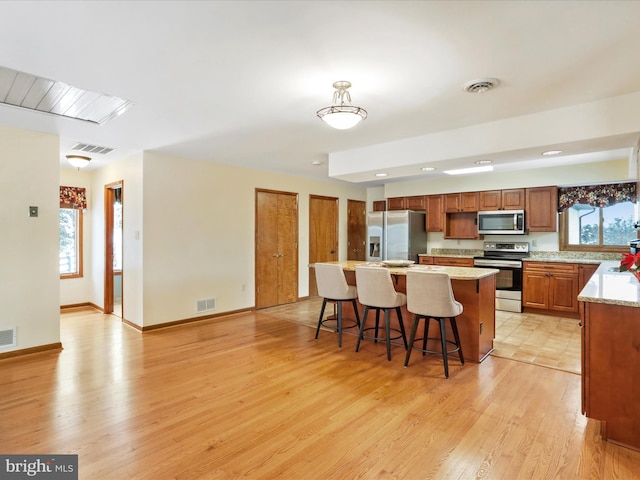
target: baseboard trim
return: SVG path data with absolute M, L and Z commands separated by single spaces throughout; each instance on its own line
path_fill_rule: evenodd
M 104 309 L 93 303 L 89 302 L 84 302 L 82 303 L 62 305 L 60 307 L 60 313 L 69 313 L 71 310 L 85 308 L 89 308 L 96 309 L 104 313 Z
M 21 356 L 48 351 L 55 350 L 61 350 L 63 349 L 61 341 L 56 343 L 49 344 L 17 350 L 15 350 L 8 352 L 0 353 L 0 360 L 3 359 Z
M 124 320 L 123 321 L 134 328 L 144 333 L 149 331 L 185 325 L 191 323 L 215 319 L 254 311 L 254 308 L 244 308 L 246 309 L 241 309 L 203 316 L 190 318 L 169 322 L 141 327 Z

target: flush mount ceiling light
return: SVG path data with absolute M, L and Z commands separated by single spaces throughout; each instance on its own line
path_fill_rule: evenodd
M 389 174 L 385 173 L 376 173 L 375 176 L 378 177 L 385 177 Z
M 317 111 L 317 116 L 326 123 L 332 127 L 340 130 L 352 128 L 367 117 L 367 112 L 362 108 L 351 105 L 351 98 L 347 88 L 351 88 L 351 83 L 347 81 L 338 81 L 332 84 L 335 89 L 333 96 L 333 102 L 332 106 L 323 108 Z
M 492 164 L 492 160 L 485 159 L 487 160 L 480 160 L 473 162 L 476 164 L 481 165 L 485 165 Z
M 451 175 L 467 174 L 472 173 L 477 173 L 493 171 L 493 165 L 486 165 L 486 166 L 467 168 L 451 170 L 445 170 L 444 173 Z
M 429 172 L 430 171 L 434 171 L 435 169 L 435 167 L 423 167 L 422 166 L 421 171 Z
M 499 80 L 495 78 L 491 78 L 487 77 L 474 80 L 467 82 L 462 87 L 464 91 L 471 93 L 484 93 L 490 90 L 496 88 L 500 84 Z
M 89 157 L 77 155 L 67 155 L 66 157 L 68 162 L 74 167 L 78 168 L 79 169 L 84 167 L 88 165 L 91 160 L 91 158 Z
M 560 150 L 550 150 L 548 151 L 542 152 L 542 155 L 546 156 L 550 156 L 557 155 L 563 152 Z
M 92 92 L 61 82 L 44 78 L 0 66 L 0 104 L 37 111 L 84 121 L 101 125 L 120 115 L 133 105 L 130 101 L 113 96 Z

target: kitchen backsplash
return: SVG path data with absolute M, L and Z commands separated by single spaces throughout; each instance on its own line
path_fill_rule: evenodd
M 572 251 L 530 251 L 529 256 L 533 259 L 544 259 L 550 261 L 554 259 L 563 260 L 620 260 L 623 256 L 619 253 L 582 252 Z M 465 249 L 443 248 L 432 248 L 429 254 L 437 256 L 459 256 L 468 257 L 481 256 L 484 254 L 483 250 L 477 249 Z

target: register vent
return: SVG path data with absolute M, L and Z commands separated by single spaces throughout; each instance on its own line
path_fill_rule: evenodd
M 88 153 L 107 154 L 114 150 L 113 148 L 104 147 L 93 145 L 81 143 L 75 143 L 71 148 L 71 150 L 86 152 Z
M 209 298 L 207 299 L 197 300 L 196 305 L 196 312 L 199 312 L 197 313 L 213 310 L 216 308 L 216 299 L 214 298 Z
M 11 347 L 16 346 L 16 327 L 5 329 L 0 329 L 0 348 Z

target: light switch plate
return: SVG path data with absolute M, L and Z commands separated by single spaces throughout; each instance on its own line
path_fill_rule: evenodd
M 36 206 L 30 206 L 29 209 L 29 216 L 32 217 L 38 217 L 38 207 Z

